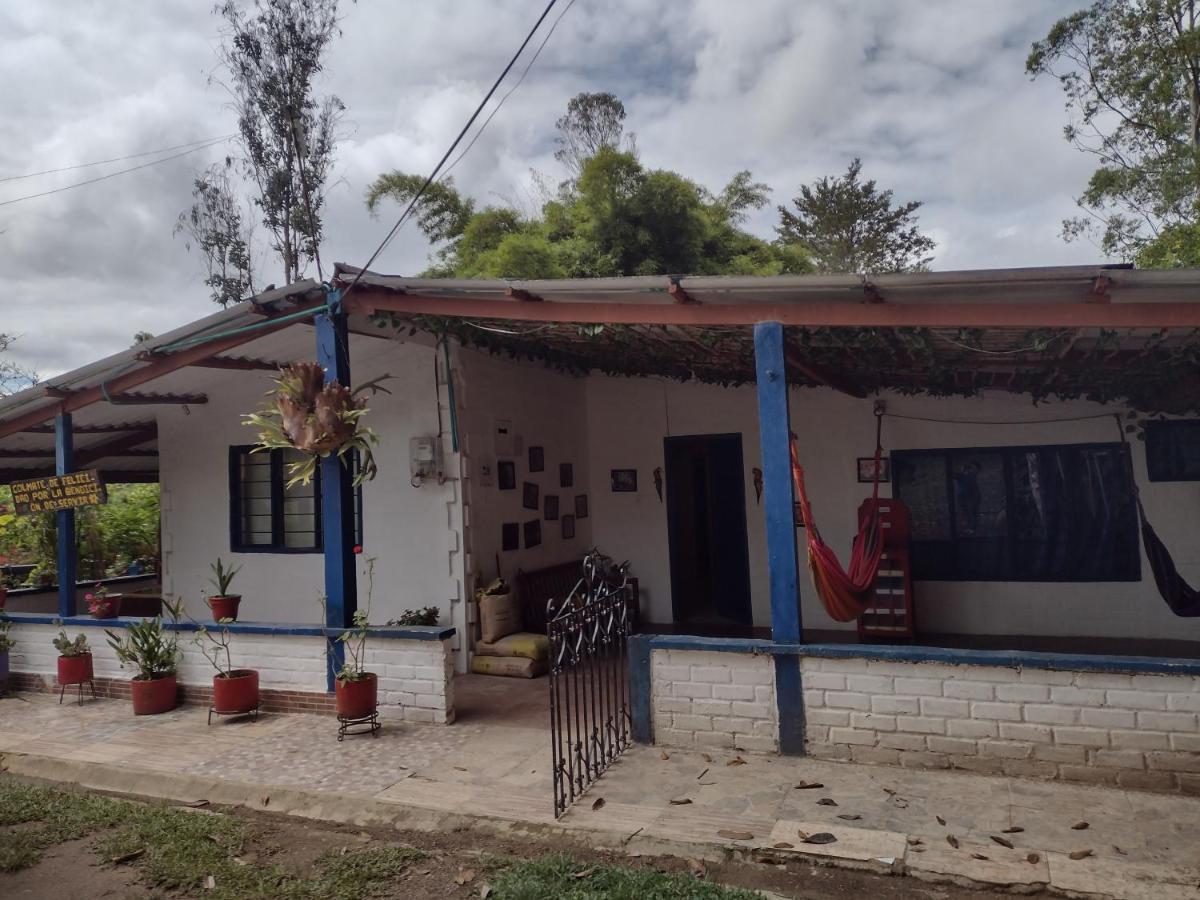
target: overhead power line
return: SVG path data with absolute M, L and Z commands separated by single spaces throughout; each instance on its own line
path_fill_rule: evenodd
M 4 183 L 75 170 L 155 155 L 225 140 L 235 137 L 237 133 L 216 137 L 210 137 L 191 141 L 167 147 L 107 159 L 88 162 L 19 175 L 0 177 L 0 183 Z
M 517 61 L 555 5 L 558 0 L 551 0 L 541 14 L 517 50 L 439 161 L 383 240 L 355 276 L 342 296 L 348 296 L 379 255 L 392 240 L 432 182 L 436 179 L 442 168 L 461 142 L 484 108 Z
M 197 151 L 218 145 L 228 141 L 233 135 L 212 140 L 208 142 L 171 155 L 135 166 L 57 188 L 6 200 L 0 201 L 0 207 L 55 194 L 103 181 L 147 168 L 179 158 Z

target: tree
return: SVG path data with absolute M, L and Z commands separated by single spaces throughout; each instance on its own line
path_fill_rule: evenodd
M 817 271 L 825 273 L 875 273 L 921 271 L 927 269 L 936 243 L 918 230 L 915 214 L 922 204 L 916 201 L 893 207 L 893 190 L 879 190 L 874 180 L 860 182 L 861 160 L 855 157 L 844 176 L 819 178 L 811 185 L 801 186 L 799 195 L 793 199 L 794 212 L 783 206 L 779 206 L 780 220 L 778 234 L 781 242 L 803 246 L 810 252 Z
M 1057 21 L 1043 40 L 1034 43 L 1026 63 L 1027 74 L 1055 78 L 1063 90 L 1070 119 L 1063 135 L 1077 148 L 1096 157 L 1098 166 L 1077 202 L 1085 215 L 1064 221 L 1064 237 L 1069 240 L 1098 234 L 1104 252 L 1152 265 L 1195 264 L 1198 259 L 1195 229 L 1200 220 L 1200 32 L 1196 27 L 1196 0 L 1099 0 L 1089 7 Z
M 586 161 L 596 156 L 601 149 L 621 150 L 624 142 L 626 152 L 636 156 L 635 135 L 624 135 L 624 123 L 626 112 L 623 104 L 613 93 L 581 93 L 569 100 L 567 113 L 556 121 L 555 126 L 559 133 L 554 142 L 559 146 L 554 156 L 574 177 L 578 177 Z
M 224 166 L 214 166 L 194 180 L 193 205 L 179 216 L 174 233 L 187 235 L 185 243 L 189 251 L 194 244 L 204 257 L 207 273 L 205 284 L 210 289 L 213 300 L 224 307 L 254 293 L 251 254 L 252 229 L 244 222 L 240 208 L 240 202 L 230 182 L 229 171 L 232 161 L 227 159 Z
M 16 336 L 0 333 L 0 397 L 16 393 L 36 383 L 38 379 L 36 371 L 7 359 L 3 358 L 3 354 L 7 352 L 16 340 Z

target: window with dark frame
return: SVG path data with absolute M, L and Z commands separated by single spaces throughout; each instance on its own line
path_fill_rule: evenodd
M 955 449 L 897 450 L 891 453 L 894 496 L 906 503 L 913 523 L 910 553 L 913 577 L 919 580 L 1088 582 L 1137 581 L 1141 578 L 1137 520 L 1126 447 L 1119 443 Z
M 323 548 L 321 517 L 321 481 L 319 468 L 309 485 L 286 486 L 288 464 L 301 460 L 302 454 L 291 449 L 280 449 L 252 454 L 253 446 L 235 446 L 230 448 L 229 464 L 230 478 L 230 543 L 232 552 L 305 553 L 321 552 Z M 362 492 L 360 484 L 353 494 L 356 545 L 362 545 Z
M 1172 420 L 1150 421 L 1145 423 L 1145 448 L 1148 480 L 1153 482 L 1188 481 L 1200 481 L 1200 420 Z

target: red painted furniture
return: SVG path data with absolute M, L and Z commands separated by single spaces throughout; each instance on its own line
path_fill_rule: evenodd
M 913 639 L 915 635 L 914 606 L 909 551 L 911 524 L 909 511 L 902 501 L 890 498 L 880 498 L 876 500 L 866 499 L 860 507 L 860 517 L 873 502 L 878 505 L 884 545 L 878 574 L 871 603 L 858 620 L 858 633 L 862 639 L 897 638 Z

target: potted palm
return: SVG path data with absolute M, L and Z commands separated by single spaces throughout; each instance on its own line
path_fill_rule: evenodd
M 15 645 L 15 641 L 10 635 L 11 622 L 6 618 L 0 616 L 0 695 L 6 694 L 9 676 L 9 650 Z
M 115 652 L 123 668 L 127 663 L 138 670 L 131 682 L 132 701 L 135 715 L 152 715 L 168 711 L 176 706 L 178 690 L 176 672 L 180 654 L 175 631 L 166 630 L 161 615 L 152 619 L 145 619 L 128 627 L 122 636 L 106 630 L 108 642 Z M 181 604 L 163 599 L 163 605 L 174 622 L 178 622 Z
M 220 623 L 224 620 L 236 621 L 240 602 L 242 598 L 240 594 L 230 594 L 229 589 L 233 579 L 240 570 L 240 567 L 225 567 L 222 560 L 218 558 L 215 563 L 209 564 L 213 574 L 209 581 L 216 589 L 216 593 L 208 596 L 206 602 L 212 612 L 214 622 Z
M 57 679 L 60 686 L 81 685 L 93 680 L 93 659 L 86 635 L 78 634 L 75 639 L 70 639 L 64 630 L 60 630 L 58 637 L 53 639 L 52 644 L 59 653 L 57 661 Z
M 215 631 L 202 624 L 198 625 L 196 634 L 193 640 L 217 671 L 213 678 L 213 700 L 209 715 L 209 725 L 214 712 L 219 715 L 239 715 L 251 713 L 257 714 L 260 698 L 258 670 L 234 669 L 232 665 L 228 624 L 232 619 L 225 618 L 218 621 L 219 627 Z

